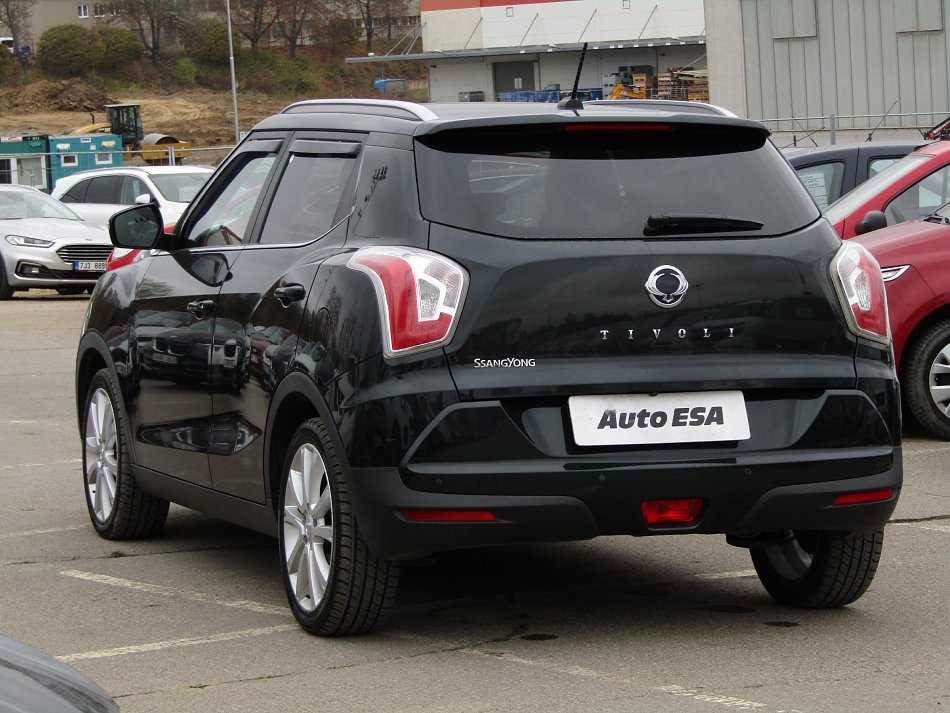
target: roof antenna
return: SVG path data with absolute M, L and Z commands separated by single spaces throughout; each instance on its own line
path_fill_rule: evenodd
M 588 45 L 588 43 L 584 42 L 572 91 L 570 97 L 561 100 L 557 105 L 558 109 L 578 110 L 584 108 L 583 102 L 577 97 L 579 83 L 582 69 Z

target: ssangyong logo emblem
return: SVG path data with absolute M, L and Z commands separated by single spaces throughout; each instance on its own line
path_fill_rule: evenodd
M 660 307 L 669 308 L 678 305 L 682 300 L 689 286 L 684 274 L 676 267 L 669 265 L 663 265 L 654 269 L 645 284 L 645 288 L 653 302 Z

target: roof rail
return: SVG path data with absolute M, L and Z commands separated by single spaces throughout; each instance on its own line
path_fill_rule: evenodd
M 287 107 L 280 113 L 328 112 L 374 114 L 379 114 L 396 118 L 420 121 L 431 121 L 439 117 L 427 108 L 419 104 L 403 101 L 378 99 L 315 99 L 301 101 Z
M 615 107 L 638 108 L 689 113 L 704 113 L 732 117 L 737 117 L 734 113 L 721 107 L 703 102 L 659 99 L 605 99 L 601 100 L 587 100 L 584 105 L 599 107 Z

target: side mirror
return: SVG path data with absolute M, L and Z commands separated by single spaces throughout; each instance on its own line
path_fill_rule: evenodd
M 137 196 L 134 201 L 134 205 L 145 205 L 156 202 L 150 194 L 146 193 Z
M 162 218 L 157 206 L 151 203 L 143 206 L 136 206 L 122 210 L 110 217 L 109 224 L 109 231 L 111 240 L 114 246 L 122 248 L 152 249 L 166 247 L 160 244 L 164 237 Z
M 884 213 L 880 211 L 869 211 L 860 222 L 855 225 L 855 230 L 856 234 L 861 235 L 876 230 L 887 227 L 887 219 Z

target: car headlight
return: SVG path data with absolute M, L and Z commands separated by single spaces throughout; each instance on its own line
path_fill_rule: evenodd
M 31 237 L 15 235 L 7 235 L 6 239 L 10 244 L 21 247 L 48 248 L 54 245 L 54 241 L 45 240 Z

